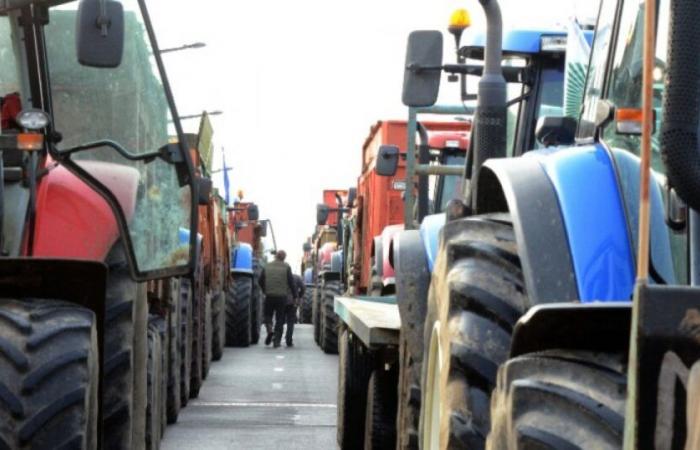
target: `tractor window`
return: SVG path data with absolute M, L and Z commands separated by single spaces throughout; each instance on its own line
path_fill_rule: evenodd
M 531 135 L 534 135 L 537 120 L 542 117 L 548 116 L 553 117 L 559 117 L 564 115 L 564 111 L 563 107 L 564 101 L 564 58 L 545 63 L 541 73 L 539 90 L 539 101 L 537 105 L 536 120 L 532 124 Z M 535 142 L 536 148 L 542 148 L 542 143 Z
M 16 43 L 11 28 L 11 20 L 8 16 L 0 17 L 0 64 L 3 68 L 0 74 L 0 98 L 10 94 L 20 92 L 20 83 L 19 68 Z
M 436 212 L 441 212 L 445 211 L 448 202 L 453 199 L 461 197 L 462 193 L 462 181 L 463 177 L 459 176 L 444 176 L 442 179 L 442 186 L 440 190 L 440 197 L 439 199 L 440 203 Z M 448 155 L 443 163 L 443 164 L 447 165 L 464 166 L 465 162 L 465 157 L 464 153 L 459 155 Z
M 49 69 L 53 91 L 54 121 L 56 130 L 63 134 L 62 149 L 105 139 L 115 141 L 132 153 L 142 154 L 156 151 L 170 141 L 175 132 L 172 122 L 172 114 L 163 84 L 163 79 L 157 65 L 139 0 L 122 0 L 125 13 L 125 39 L 123 63 L 116 69 L 96 69 L 80 65 L 75 56 L 75 26 L 77 2 L 50 9 L 50 24 L 45 28 Z M 119 201 L 127 221 L 139 271 L 144 272 L 185 266 L 189 258 L 189 232 L 192 207 L 191 186 L 180 186 L 174 165 L 157 158 L 147 162 L 128 161 L 111 148 L 101 148 L 75 154 L 74 158 L 80 166 L 112 191 Z
M 654 108 L 656 112 L 655 132 L 652 138 L 652 184 L 651 193 L 652 215 L 652 265 L 666 283 L 684 283 L 687 279 L 687 240 L 685 234 L 671 232 L 664 223 L 665 213 L 663 192 L 666 184 L 665 171 L 659 150 L 659 132 L 662 114 L 663 81 L 665 73 L 668 32 L 669 0 L 660 0 L 658 4 L 657 44 L 654 77 Z M 607 98 L 617 108 L 641 108 L 643 66 L 644 0 L 627 0 L 621 15 L 618 42 L 615 50 Z M 614 122 L 604 128 L 603 138 L 614 156 L 630 227 L 635 243 L 637 238 L 639 199 L 639 157 L 642 139 L 638 136 L 618 134 Z
M 584 101 L 584 107 L 582 115 L 579 122 L 579 129 L 578 134 L 580 138 L 593 138 L 596 128 L 596 115 L 598 103 L 601 97 L 605 78 L 605 69 L 611 43 L 613 23 L 615 18 L 616 0 L 602 0 L 599 15 L 597 29 L 593 44 L 587 77 Z

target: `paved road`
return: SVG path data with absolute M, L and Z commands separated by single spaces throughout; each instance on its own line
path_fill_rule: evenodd
M 336 448 L 337 356 L 326 355 L 314 344 L 311 325 L 299 325 L 295 330 L 295 347 L 274 349 L 260 345 L 239 349 L 227 348 L 221 361 L 212 364 L 210 372 L 197 400 L 192 400 L 180 414 L 178 423 L 167 428 L 162 445 L 164 450 L 276 449 L 330 450 Z

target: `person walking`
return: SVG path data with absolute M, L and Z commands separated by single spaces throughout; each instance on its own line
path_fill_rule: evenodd
M 264 267 L 260 277 L 260 285 L 265 295 L 264 312 L 265 325 L 267 332 L 267 336 L 264 343 L 269 346 L 272 341 L 275 348 L 280 346 L 286 318 L 286 309 L 289 297 L 293 295 L 295 291 L 295 285 L 291 267 L 285 261 L 287 253 L 282 250 L 275 252 L 275 259 Z M 273 331 L 273 316 L 275 322 Z
M 305 286 L 302 278 L 299 275 L 293 274 L 294 284 L 294 288 L 290 297 L 290 300 L 286 307 L 286 320 L 287 326 L 285 334 L 285 339 L 287 347 L 293 347 L 293 337 L 294 325 L 297 320 L 297 312 L 305 291 Z

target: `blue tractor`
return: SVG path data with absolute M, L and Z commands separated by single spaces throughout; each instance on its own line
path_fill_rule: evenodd
M 549 147 L 507 160 L 505 83 L 499 67 L 500 55 L 491 53 L 490 74 L 482 76 L 476 113 L 474 155 L 466 170 L 474 175 L 463 199 L 449 207 L 432 272 L 424 331 L 425 361 L 422 379 L 421 441 L 423 449 L 468 448 L 513 449 L 520 448 L 697 448 L 698 379 L 700 296 L 696 289 L 698 230 L 696 208 L 700 207 L 698 124 L 700 120 L 699 4 L 688 0 L 655 1 L 658 10 L 656 58 L 648 63 L 655 130 L 651 138 L 650 235 L 648 250 L 636 256 L 635 249 L 646 236 L 637 232 L 640 221 L 640 143 L 642 113 L 644 1 L 602 0 L 585 86 L 583 106 L 579 118 L 542 117 L 536 135 Z M 438 90 L 433 59 L 412 61 L 404 98 L 413 106 L 423 106 Z M 500 13 L 496 1 L 482 1 L 489 22 L 489 39 L 501 40 Z M 645 272 L 635 291 L 635 263 L 649 259 L 648 284 Z M 438 36 L 424 35 L 415 49 L 437 44 Z
M 438 32 L 414 32 L 409 39 L 404 101 L 409 107 L 409 150 L 407 154 L 407 185 L 418 175 L 418 194 L 416 199 L 410 189 L 405 192 L 406 230 L 393 239 L 392 263 L 396 273 L 396 297 L 336 297 L 335 308 L 347 329 L 341 344 L 339 383 L 338 441 L 342 448 L 358 448 L 364 440 L 365 448 L 385 448 L 398 444 L 399 449 L 419 448 L 419 420 L 421 405 L 421 371 L 425 350 L 423 329 L 427 315 L 433 328 L 435 312 L 427 307 L 431 275 L 436 279 L 440 274 L 438 237 L 447 219 L 456 219 L 471 212 L 470 204 L 462 200 L 462 193 L 472 185 L 475 164 L 483 164 L 483 150 L 474 145 L 469 150 L 466 162 L 458 172 L 451 167 L 418 164 L 411 158 L 425 146 L 417 117 L 421 114 L 459 114 L 454 107 L 433 106 L 442 72 L 449 72 L 453 81 L 462 81 L 462 98 L 466 103 L 461 112 L 474 112 L 466 80 L 469 75 L 479 77 L 480 83 L 491 82 L 494 58 L 491 53 L 498 51 L 497 64 L 503 83 L 503 101 L 506 106 L 502 119 L 503 156 L 519 156 L 529 149 L 544 146 L 536 141 L 535 125 L 541 116 L 563 113 L 566 35 L 563 29 L 547 30 L 509 30 L 502 43 L 482 34 L 473 34 L 464 46 L 458 45 L 458 64 L 442 65 L 442 35 Z M 450 193 L 450 199 L 436 197 L 430 200 L 424 179 L 431 175 L 442 176 L 452 186 L 442 191 Z M 399 154 L 380 150 L 377 171 L 388 176 L 392 173 Z M 498 226 L 507 220 L 496 217 L 484 221 L 484 227 Z M 380 387 L 398 385 L 398 394 L 388 395 L 389 390 Z M 472 144 L 482 140 L 486 135 L 472 134 Z M 416 151 L 410 151 L 416 144 L 416 134 L 422 137 Z M 496 239 L 509 239 L 507 233 L 502 236 L 499 228 Z M 459 44 L 461 30 L 455 32 Z M 484 404 L 488 415 L 488 397 Z

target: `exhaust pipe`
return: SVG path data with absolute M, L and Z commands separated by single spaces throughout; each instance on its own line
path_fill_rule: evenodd
M 502 67 L 502 17 L 500 7 L 497 0 L 479 0 L 486 14 L 487 30 L 484 67 L 482 76 L 478 84 L 478 96 L 473 133 L 473 164 L 471 173 L 474 174 L 474 181 L 478 180 L 479 170 L 485 161 L 492 158 L 498 158 L 507 156 L 506 140 L 507 128 L 506 85 Z M 476 199 L 476 188 L 472 199 Z M 477 181 L 473 186 L 479 185 Z
M 661 153 L 670 185 L 688 205 L 696 211 L 700 211 L 700 141 L 699 137 L 700 109 L 700 63 L 697 56 L 700 51 L 700 29 L 697 25 L 700 18 L 700 2 L 693 0 L 674 0 L 671 4 L 668 55 L 668 71 L 663 104 L 664 115 L 661 130 Z

